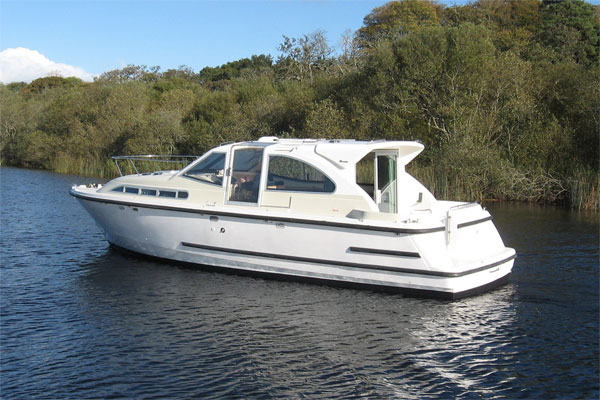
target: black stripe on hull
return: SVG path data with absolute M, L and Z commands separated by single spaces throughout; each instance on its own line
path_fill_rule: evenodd
M 307 283 L 326 286 L 365 290 L 369 290 L 386 293 L 399 294 L 410 297 L 429 298 L 443 300 L 456 300 L 480 294 L 504 285 L 509 281 L 510 273 L 496 280 L 475 288 L 456 293 L 419 289 L 363 283 L 350 282 L 319 278 L 296 276 L 278 273 L 254 271 L 186 262 L 158 257 L 145 254 L 126 249 L 117 245 L 110 243 L 111 248 L 126 254 L 145 259 L 172 264 L 187 268 L 198 268 L 203 270 L 224 273 L 228 275 L 243 276 L 272 280 Z
M 516 258 L 516 254 L 502 260 L 483 266 L 460 272 L 450 272 L 422 270 L 394 267 L 355 263 L 331 260 L 326 260 L 302 257 L 276 254 L 270 254 L 259 252 L 210 246 L 185 242 L 180 243 L 186 247 L 194 248 L 216 252 L 239 255 L 258 257 L 269 259 L 283 260 L 316 264 L 327 266 L 335 266 L 391 272 L 416 275 L 449 278 L 461 277 L 493 268 Z
M 480 219 L 467 222 L 461 223 L 457 225 L 457 229 L 458 229 L 474 225 L 478 224 L 492 220 L 492 216 L 491 215 Z
M 375 249 L 356 247 L 349 247 L 349 251 L 357 253 L 362 253 L 378 255 L 385 255 L 401 257 L 420 258 L 419 253 L 414 252 L 402 251 L 398 251 L 379 249 Z

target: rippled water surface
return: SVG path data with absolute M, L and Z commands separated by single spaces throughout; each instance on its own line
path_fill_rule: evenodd
M 519 255 L 509 284 L 493 292 L 455 302 L 409 298 L 396 295 L 235 276 L 143 260 L 111 250 L 89 216 L 67 192 L 71 185 L 94 181 L 88 178 L 3 167 L 0 171 L 1 196 L 0 337 L 0 397 L 4 399 L 45 398 L 357 398 L 593 398 L 599 397 L 599 315 L 598 216 L 581 214 L 554 208 L 505 204 L 488 206 L 507 245 L 515 247 Z

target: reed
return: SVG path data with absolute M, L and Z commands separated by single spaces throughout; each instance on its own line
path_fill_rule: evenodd
M 580 169 L 575 170 L 571 178 L 567 181 L 568 193 L 568 203 L 571 209 L 600 211 L 600 180 L 598 174 L 594 171 L 590 169 L 578 168 Z
M 72 174 L 109 179 L 119 176 L 118 172 L 112 160 L 103 160 L 92 158 L 73 158 L 59 154 L 51 160 L 48 169 L 59 173 Z
M 434 194 L 435 197 L 441 200 L 476 201 L 482 202 L 486 198 L 484 189 L 479 181 L 470 181 L 441 168 L 429 165 L 425 166 L 415 163 L 408 166 L 407 170 L 412 175 Z
M 494 200 L 533 202 L 552 204 L 562 204 L 574 210 L 583 210 L 600 211 L 600 184 L 598 174 L 590 169 L 577 168 L 568 179 L 558 179 L 543 171 L 520 171 L 514 168 L 505 168 L 499 167 L 493 171 L 482 170 L 477 172 L 463 170 L 458 174 L 442 167 L 429 165 L 425 166 L 414 163 L 407 168 L 411 174 L 428 188 L 439 199 L 465 201 L 476 201 L 480 202 Z
M 68 174 L 72 174 L 109 179 L 120 176 L 119 172 L 113 159 L 77 158 L 68 157 L 62 154 L 59 154 L 49 162 L 46 168 L 55 172 Z M 189 163 L 185 161 L 175 163 L 167 162 L 138 160 L 133 164 L 126 160 L 119 160 L 119 167 L 123 175 L 149 172 L 160 171 L 178 170 L 186 166 Z

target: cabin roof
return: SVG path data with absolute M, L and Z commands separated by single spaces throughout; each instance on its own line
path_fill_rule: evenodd
M 369 153 L 378 150 L 388 150 L 399 153 L 398 163 L 406 165 L 420 153 L 425 147 L 420 143 L 415 141 L 387 141 L 383 140 L 373 141 L 362 141 L 347 139 L 338 140 L 316 139 L 282 139 L 270 136 L 261 138 L 257 141 L 243 143 L 250 145 L 256 145 L 256 144 L 286 148 L 292 147 L 297 148 L 307 148 L 313 152 L 333 163 L 339 168 L 344 169 L 353 166 Z

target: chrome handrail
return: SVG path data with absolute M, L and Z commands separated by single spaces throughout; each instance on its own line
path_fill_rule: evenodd
M 119 165 L 119 160 L 128 160 L 130 164 L 137 174 L 140 173 L 135 165 L 134 161 L 150 161 L 155 162 L 178 163 L 183 163 L 190 164 L 194 160 L 198 158 L 198 156 L 190 155 L 131 155 L 127 156 L 113 156 L 111 157 L 114 161 L 120 176 L 124 176 Z

